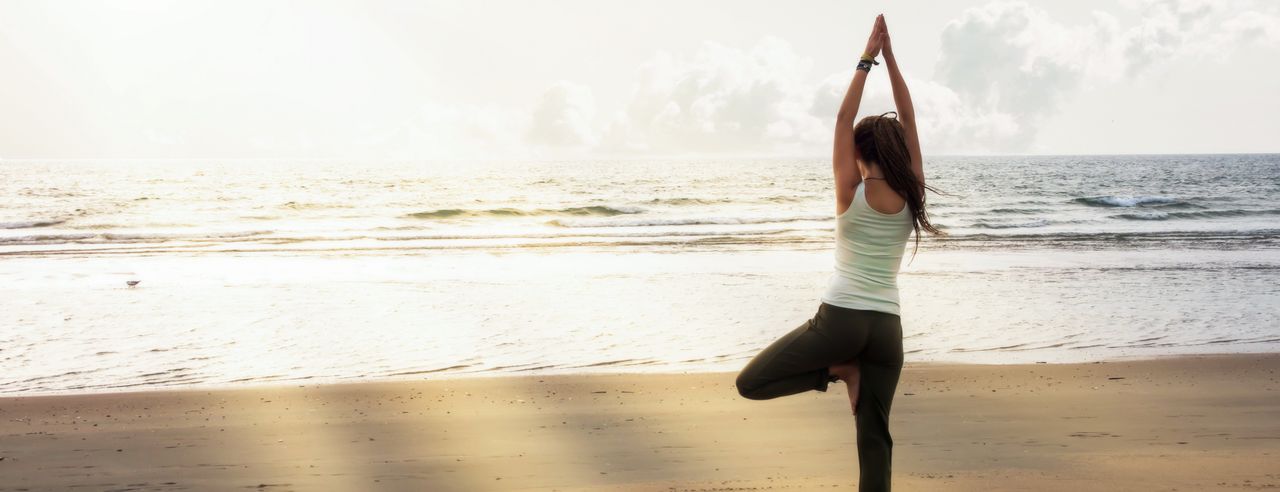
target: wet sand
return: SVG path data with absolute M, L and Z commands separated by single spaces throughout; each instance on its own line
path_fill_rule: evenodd
M 854 425 L 842 386 L 769 401 L 746 401 L 735 392 L 733 372 L 700 374 L 532 376 L 0 398 L 0 490 L 425 490 L 438 491 L 513 490 L 607 491 L 850 490 L 857 476 Z M 1083 364 L 975 365 L 908 364 L 893 405 L 896 490 L 1246 490 L 1280 488 L 1280 354 L 1187 357 Z

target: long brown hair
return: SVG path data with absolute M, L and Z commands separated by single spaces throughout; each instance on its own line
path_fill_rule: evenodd
M 886 183 L 896 192 L 905 199 L 913 217 L 913 228 L 916 236 L 913 257 L 918 247 L 922 229 L 936 235 L 944 235 L 929 220 L 926 208 L 925 189 L 940 194 L 938 190 L 921 182 L 911 168 L 911 160 L 905 137 L 905 131 L 895 112 L 888 112 L 881 115 L 864 117 L 853 128 L 854 143 L 857 152 L 865 162 L 876 164 L 882 170 Z M 895 117 L 885 116 L 891 114 Z

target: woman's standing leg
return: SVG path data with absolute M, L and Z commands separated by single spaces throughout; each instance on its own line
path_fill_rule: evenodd
M 867 312 L 870 326 L 866 349 L 859 357 L 861 376 L 858 409 L 856 414 L 857 442 L 860 472 L 859 488 L 861 492 L 890 491 L 892 451 L 893 442 L 889 428 L 889 418 L 891 407 L 903 364 L 902 330 L 899 316 L 886 313 Z

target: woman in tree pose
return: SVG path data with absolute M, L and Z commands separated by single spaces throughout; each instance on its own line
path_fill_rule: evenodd
M 735 382 L 743 398 L 765 400 L 812 390 L 826 391 L 829 383 L 842 380 L 847 386 L 851 409 L 856 421 L 861 491 L 890 491 L 892 439 L 889 430 L 889 413 L 903 363 L 902 333 L 896 277 L 909 235 L 915 231 L 917 248 L 921 231 L 940 233 L 929 221 L 925 208 L 926 186 L 914 112 L 909 93 L 894 56 L 882 14 L 876 18 L 873 30 L 837 115 L 834 140 L 833 163 L 836 210 L 836 233 L 835 270 L 816 315 L 765 348 L 742 369 Z M 875 116 L 867 116 L 853 125 L 866 79 L 882 49 L 897 111 Z

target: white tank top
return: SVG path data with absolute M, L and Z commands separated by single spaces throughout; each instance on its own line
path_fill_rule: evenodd
M 856 186 L 853 199 L 848 209 L 836 218 L 836 230 L 835 271 L 821 300 L 828 304 L 852 309 L 871 310 L 900 315 L 898 290 L 896 280 L 908 237 L 913 229 L 913 219 L 907 203 L 897 214 L 885 214 L 870 207 L 866 200 L 863 181 Z

